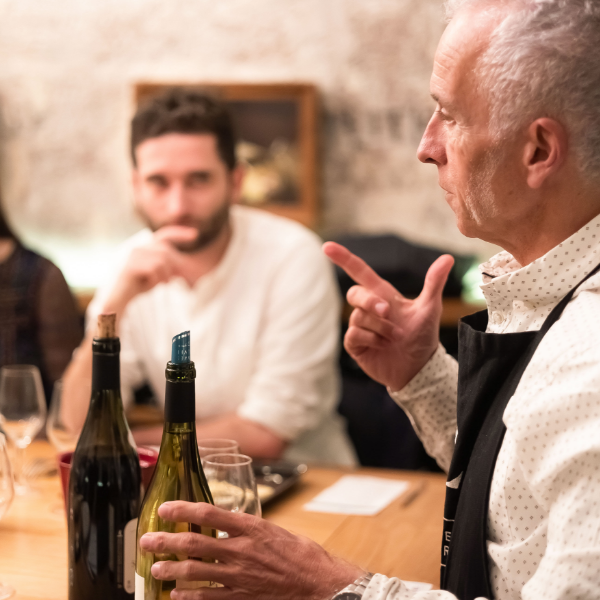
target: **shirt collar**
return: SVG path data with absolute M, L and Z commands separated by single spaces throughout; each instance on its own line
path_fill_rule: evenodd
M 544 255 L 526 266 L 521 266 L 510 253 L 503 251 L 479 266 L 483 281 L 481 288 L 489 309 L 503 311 L 510 310 L 515 300 L 525 301 L 533 308 L 557 302 L 575 285 L 589 273 L 600 261 L 600 214 L 578 231 Z

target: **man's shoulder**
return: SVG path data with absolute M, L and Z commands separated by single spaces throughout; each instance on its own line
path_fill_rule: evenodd
M 320 247 L 320 238 L 313 232 L 303 225 L 288 218 L 277 215 L 258 208 L 237 205 L 232 207 L 232 218 L 235 226 L 243 230 L 248 241 L 253 244 L 258 244 L 270 249 L 279 249 L 303 247 Z
M 598 334 L 596 340 L 600 345 L 600 273 L 596 273 L 583 283 L 576 291 L 573 298 L 563 313 L 563 328 L 570 330 L 571 336 L 580 337 L 584 340 L 588 340 L 592 334 Z
M 544 358 L 546 363 L 554 369 L 559 369 L 567 367 L 573 362 L 578 363 L 583 360 L 587 362 L 597 362 L 600 369 L 600 275 L 595 275 L 581 286 L 565 309 L 560 318 L 548 331 L 537 354 L 539 359 Z

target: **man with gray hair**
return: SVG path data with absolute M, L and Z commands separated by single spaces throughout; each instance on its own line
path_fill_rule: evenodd
M 488 310 L 464 319 L 460 326 L 459 364 L 445 353 L 438 340 L 442 289 L 453 260 L 444 255 L 430 267 L 421 296 L 409 301 L 343 247 L 327 243 L 324 252 L 358 282 L 347 297 L 355 308 L 344 344 L 367 373 L 387 386 L 395 400 L 408 412 L 427 449 L 448 472 L 442 551 L 442 591 L 412 592 L 400 578 L 367 573 L 325 553 L 320 547 L 246 515 L 228 515 L 212 507 L 176 503 L 161 508 L 162 518 L 207 524 L 230 532 L 228 541 L 163 534 L 141 538 L 144 548 L 216 558 L 219 564 L 166 562 L 154 566 L 152 574 L 162 579 L 191 578 L 221 581 L 227 589 L 198 592 L 175 591 L 174 599 L 249 598 L 367 600 L 482 598 L 545 600 L 598 598 L 600 586 L 600 267 L 600 0 L 458 0 L 447 3 L 450 22 L 437 49 L 430 90 L 437 105 L 418 150 L 419 160 L 437 165 L 440 183 L 462 234 L 498 244 L 505 250 L 480 267 Z

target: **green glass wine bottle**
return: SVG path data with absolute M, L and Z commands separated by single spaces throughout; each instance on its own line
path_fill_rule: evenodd
M 125 418 L 121 397 L 119 359 L 120 343 L 115 334 L 115 313 L 98 317 L 98 337 L 93 340 L 92 390 L 89 410 L 76 448 L 72 458 L 69 487 L 68 537 L 69 543 L 69 600 L 133 600 L 135 586 L 134 569 L 136 522 L 141 502 L 141 480 L 139 460 L 131 434 Z
M 187 556 L 149 553 L 141 549 L 139 543 L 141 536 L 149 532 L 181 532 L 192 531 L 216 537 L 216 530 L 187 523 L 175 523 L 162 520 L 158 514 L 158 508 L 164 502 L 178 500 L 213 503 L 212 497 L 201 464 L 197 444 L 195 418 L 195 365 L 190 359 L 190 334 L 187 330 L 172 339 L 172 357 L 166 368 L 165 421 L 157 465 L 142 504 L 137 531 L 137 554 L 135 580 L 135 600 L 169 600 L 171 591 L 175 588 L 217 587 L 213 582 L 182 582 L 157 580 L 152 577 L 151 568 L 154 562 L 168 560 L 188 560 Z

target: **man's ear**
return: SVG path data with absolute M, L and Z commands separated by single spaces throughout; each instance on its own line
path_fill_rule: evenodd
M 141 194 L 141 189 L 142 179 L 139 170 L 134 166 L 131 172 L 131 180 L 132 200 L 134 209 L 140 216 L 142 213 L 139 203 L 140 198 Z
M 239 203 L 241 199 L 242 187 L 244 177 L 245 173 L 245 167 L 239 162 L 233 170 L 232 170 L 230 174 L 232 186 L 231 203 L 234 204 Z
M 527 182 L 530 188 L 535 189 L 542 187 L 547 180 L 560 170 L 566 161 L 568 150 L 568 135 L 564 126 L 559 122 L 550 118 L 538 118 L 528 128 L 526 134 L 526 142 L 523 156 L 524 166 L 527 172 Z
M 135 203 L 139 192 L 140 180 L 140 175 L 138 169 L 134 166 L 131 171 L 131 186 L 133 194 L 134 202 Z

